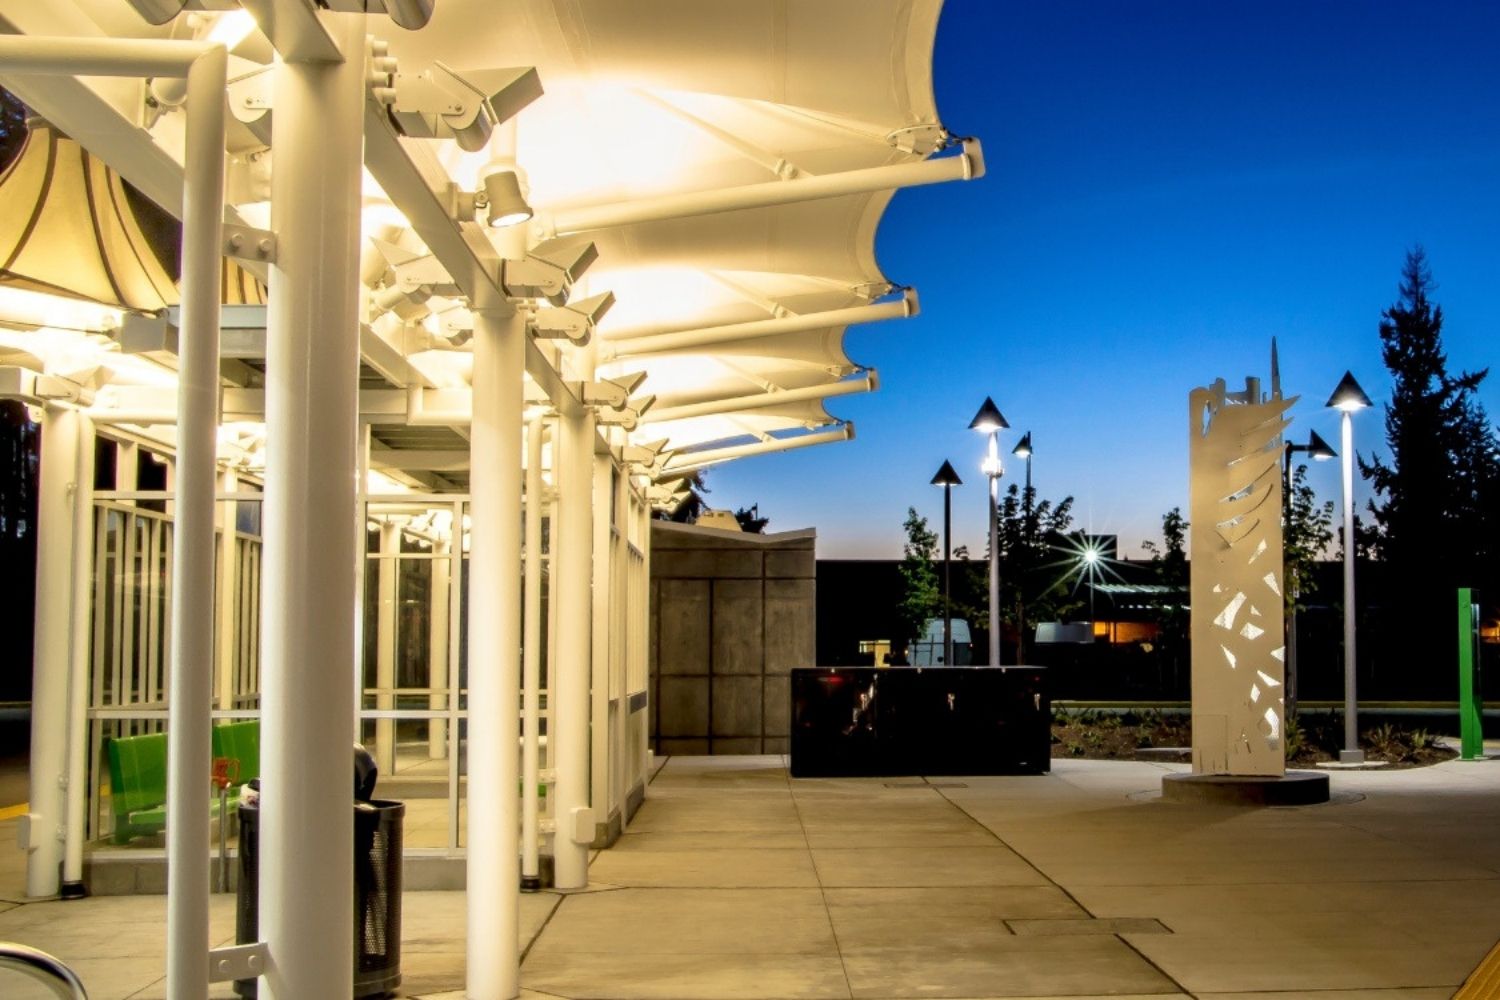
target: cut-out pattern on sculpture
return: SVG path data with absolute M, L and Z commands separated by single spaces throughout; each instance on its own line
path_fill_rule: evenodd
M 1279 387 L 1265 400 L 1258 379 L 1247 379 L 1245 391 L 1229 393 L 1223 380 L 1190 392 L 1191 554 L 1193 757 L 1194 773 L 1283 775 L 1283 605 L 1280 579 L 1283 565 L 1281 451 L 1286 412 L 1295 400 L 1280 399 Z

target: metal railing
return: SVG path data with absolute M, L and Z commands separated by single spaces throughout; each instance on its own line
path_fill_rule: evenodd
M 79 977 L 65 964 L 51 955 L 31 947 L 14 943 L 0 942 L 0 970 L 11 970 L 27 976 L 47 987 L 61 1000 L 87 1000 L 87 993 Z

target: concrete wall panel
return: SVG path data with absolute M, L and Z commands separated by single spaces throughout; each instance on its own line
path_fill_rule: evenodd
M 715 675 L 736 674 L 760 675 L 765 671 L 763 630 L 764 626 L 764 609 L 763 580 L 716 580 L 713 584 L 712 671 Z
M 659 754 L 749 754 L 786 752 L 790 717 L 788 673 L 792 667 L 815 664 L 815 538 L 810 531 L 751 536 L 659 522 L 652 527 L 650 665 L 652 673 L 652 735 Z
M 658 669 L 663 676 L 678 675 L 707 675 L 710 671 L 711 583 L 705 579 L 660 579 L 656 618 L 658 622 L 659 644 Z
M 713 711 L 711 735 L 715 738 L 726 737 L 754 737 L 758 739 L 762 734 L 762 678 L 758 676 L 724 676 L 715 678 L 712 688 L 712 707 Z
M 706 679 L 664 676 L 660 681 L 659 734 L 663 737 L 704 737 L 708 734 L 709 690 Z

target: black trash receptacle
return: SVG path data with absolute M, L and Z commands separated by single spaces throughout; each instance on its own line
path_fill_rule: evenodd
M 394 991 L 401 981 L 400 963 L 403 819 L 406 805 L 400 802 L 375 799 L 354 804 L 354 933 L 353 946 L 354 998 L 378 996 Z M 240 805 L 239 878 L 237 898 L 236 941 L 242 944 L 258 940 L 259 807 Z M 257 979 L 235 980 L 234 992 L 242 998 L 257 997 Z

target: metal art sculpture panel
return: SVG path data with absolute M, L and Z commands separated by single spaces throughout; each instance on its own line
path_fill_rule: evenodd
M 1245 391 L 1229 392 L 1223 379 L 1190 392 L 1190 548 L 1193 756 L 1193 773 L 1268 776 L 1284 775 L 1284 676 L 1282 492 L 1280 469 L 1282 434 L 1289 423 L 1284 414 L 1296 399 L 1282 400 L 1273 364 L 1273 392 L 1264 399 L 1258 378 L 1247 378 Z

